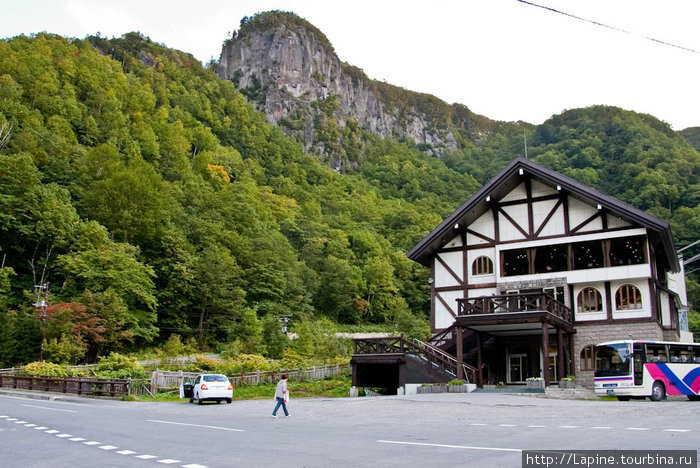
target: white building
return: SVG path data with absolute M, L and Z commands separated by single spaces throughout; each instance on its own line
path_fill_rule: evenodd
M 431 324 L 434 343 L 477 369 L 477 383 L 522 383 L 526 378 L 542 376 L 548 384 L 570 374 L 576 375 L 581 383 L 592 386 L 595 343 L 617 339 L 639 339 L 676 341 L 680 340 L 679 314 L 687 310 L 683 269 L 677 255 L 668 223 L 567 177 L 519 157 L 510 164 L 414 247 L 407 256 L 431 269 Z

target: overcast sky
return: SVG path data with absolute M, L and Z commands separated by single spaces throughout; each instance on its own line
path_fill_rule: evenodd
M 130 31 L 139 31 L 156 42 L 191 53 L 203 62 L 219 58 L 222 42 L 239 27 L 241 17 L 272 9 L 294 12 L 319 28 L 329 39 L 341 60 L 363 69 L 369 77 L 468 106 L 474 112 L 497 120 L 522 121 L 538 124 L 563 110 L 603 104 L 651 114 L 669 123 L 676 130 L 700 125 L 700 28 L 696 25 L 700 16 L 700 0 L 536 0 L 532 2 L 632 33 L 624 33 L 513 0 L 434 0 L 430 1 L 358 0 L 339 2 L 308 0 L 177 0 L 161 1 L 139 0 L 23 0 L 4 3 L 0 17 L 0 38 L 43 31 L 81 38 L 99 31 L 105 37 L 119 36 Z M 645 36 L 683 48 L 650 41 Z

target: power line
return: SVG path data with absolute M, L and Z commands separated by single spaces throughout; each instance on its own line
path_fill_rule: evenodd
M 639 34 L 592 20 L 546 6 L 524 0 L 515 0 L 521 3 L 540 8 L 578 20 L 590 23 L 595 25 L 642 38 L 664 45 L 680 49 L 694 53 L 700 53 L 700 51 L 695 49 L 689 48 L 657 39 L 652 37 Z

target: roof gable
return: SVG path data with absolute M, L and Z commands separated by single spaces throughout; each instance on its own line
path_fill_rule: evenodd
M 586 204 L 599 209 L 603 209 L 618 220 L 621 225 L 636 225 L 646 228 L 654 235 L 661 246 L 670 270 L 678 272 L 679 266 L 669 224 L 617 199 L 561 174 L 522 158 L 517 158 L 486 184 L 407 253 L 408 258 L 425 265 L 429 265 L 433 255 L 463 230 L 471 225 L 492 208 L 493 202 L 517 199 L 520 195 L 520 187 L 526 175 L 533 180 L 533 194 L 544 195 L 548 192 L 555 193 L 562 190 Z

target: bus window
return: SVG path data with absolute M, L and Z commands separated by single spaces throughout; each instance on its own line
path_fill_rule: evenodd
M 687 363 L 692 362 L 690 348 L 687 346 L 677 345 L 669 345 L 670 357 L 670 363 Z
M 646 361 L 651 363 L 664 362 L 662 363 L 668 362 L 668 356 L 667 352 L 666 345 L 654 344 L 646 344 Z
M 629 343 L 616 343 L 608 345 L 600 345 L 596 348 L 595 355 L 595 377 L 616 376 L 626 376 L 632 374 L 631 363 L 631 355 Z

